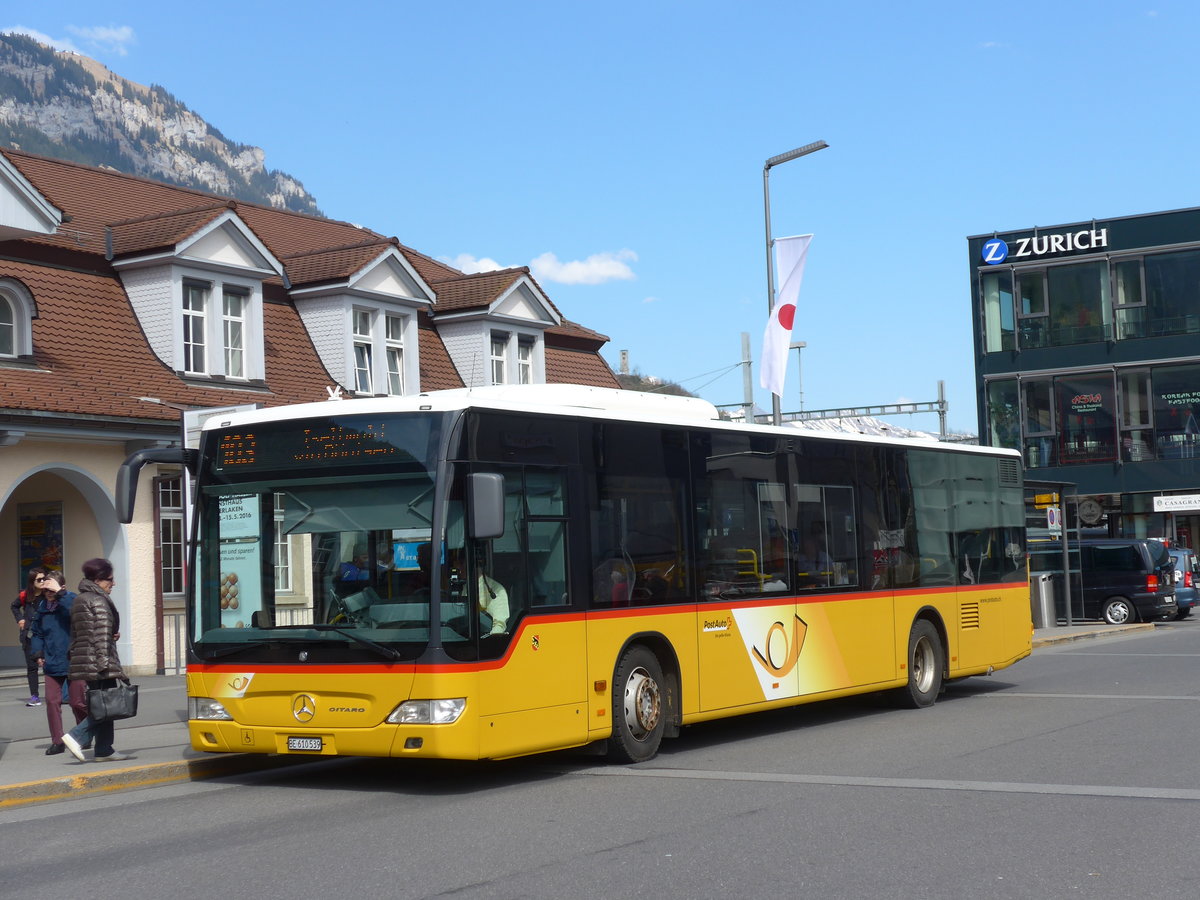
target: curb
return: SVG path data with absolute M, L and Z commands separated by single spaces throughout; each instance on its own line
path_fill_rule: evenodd
M 1070 633 L 1061 635 L 1051 635 L 1033 638 L 1032 649 L 1053 645 L 1127 634 L 1139 631 L 1153 630 L 1157 624 L 1152 623 L 1137 623 L 1111 627 L 1103 627 L 1081 631 L 1074 631 Z
M 65 799 L 75 799 L 117 791 L 207 779 L 286 767 L 314 760 L 310 757 L 291 757 L 248 754 L 236 754 L 207 759 L 185 760 L 67 775 L 60 777 L 0 787 L 0 809 L 8 809 L 28 804 Z

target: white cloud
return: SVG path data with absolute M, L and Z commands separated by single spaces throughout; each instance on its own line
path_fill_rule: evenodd
M 637 261 L 638 257 L 633 250 L 624 249 L 616 252 L 604 252 L 591 255 L 584 260 L 560 261 L 555 253 L 545 252 L 527 264 L 531 272 L 539 281 L 566 284 L 598 285 L 613 280 L 632 280 L 637 277 L 627 263 Z M 468 253 L 461 253 L 453 257 L 438 257 L 468 275 L 511 267 L 488 257 L 477 257 Z M 658 298 L 648 297 L 643 302 L 657 302 Z
M 649 296 L 645 298 L 641 301 L 645 304 L 649 304 L 659 302 L 659 298 L 653 296 Z
M 474 274 L 484 272 L 494 271 L 508 267 L 501 264 L 495 260 L 487 257 L 477 258 L 471 254 L 461 253 L 452 258 L 441 258 L 447 263 L 467 274 Z
M 127 45 L 135 43 L 136 39 L 132 26 L 96 26 L 82 27 L 68 25 L 67 30 L 83 41 L 85 45 L 121 56 L 128 55 Z
M 53 38 L 39 31 L 19 25 L 2 29 L 4 34 L 10 34 L 23 35 L 59 51 L 80 53 L 79 49 L 69 40 Z
M 536 257 L 530 264 L 531 271 L 539 280 L 566 284 L 600 284 L 613 280 L 633 280 L 636 276 L 627 263 L 637 261 L 637 254 L 628 248 L 615 252 L 606 252 L 594 254 L 581 261 L 560 261 L 555 254 L 548 252 Z

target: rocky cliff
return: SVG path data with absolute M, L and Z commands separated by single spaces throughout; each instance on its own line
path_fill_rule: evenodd
M 316 202 L 297 179 L 278 171 L 265 169 L 263 149 L 232 142 L 159 85 L 147 87 L 128 81 L 88 57 L 56 51 L 22 35 L 0 34 L 0 143 L 30 152 L 89 164 L 299 212 L 319 213 Z

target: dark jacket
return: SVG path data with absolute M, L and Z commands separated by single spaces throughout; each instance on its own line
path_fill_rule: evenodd
M 19 638 L 22 646 L 28 649 L 28 643 L 30 636 L 31 621 L 35 608 L 35 604 L 27 602 L 27 591 L 22 590 L 12 603 L 11 608 L 15 623 L 25 619 L 25 627 L 19 630 Z
M 119 616 L 115 607 L 105 592 L 92 580 L 82 579 L 71 612 L 72 633 L 69 654 L 69 678 L 73 680 L 94 681 L 113 678 L 127 680 L 118 659 L 114 636 L 119 630 Z
M 43 659 L 44 674 L 61 678 L 67 676 L 69 671 L 69 655 L 71 635 L 71 612 L 76 595 L 72 592 L 63 590 L 51 601 L 44 597 L 40 600 L 34 613 L 31 627 L 32 639 L 30 649 L 30 657 Z

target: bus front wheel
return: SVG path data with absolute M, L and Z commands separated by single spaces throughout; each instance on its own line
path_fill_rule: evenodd
M 653 758 L 658 751 L 665 729 L 664 681 L 660 664 L 654 654 L 644 646 L 634 646 L 626 650 L 614 671 L 612 709 L 613 735 L 609 742 L 608 759 L 621 763 L 639 763 Z
M 941 690 L 944 668 L 944 651 L 938 631 L 929 621 L 923 619 L 915 621 L 909 635 L 907 662 L 908 674 L 908 683 L 894 693 L 894 698 L 900 706 L 911 708 L 923 708 L 932 706 Z

